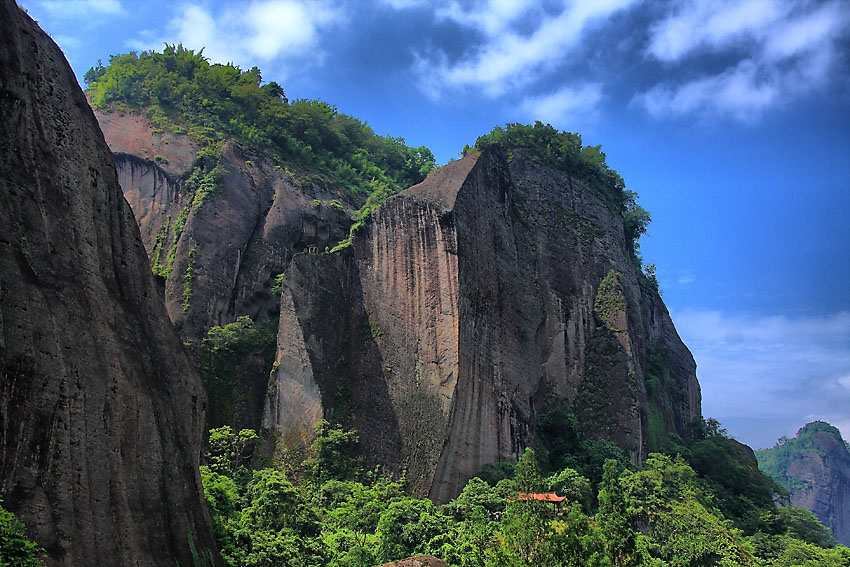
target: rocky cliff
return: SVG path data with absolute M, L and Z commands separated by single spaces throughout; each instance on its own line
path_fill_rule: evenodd
M 659 297 L 636 268 L 626 246 L 622 221 L 584 181 L 537 163 L 518 150 L 510 160 L 497 148 L 446 165 L 423 182 L 387 200 L 348 247 L 338 254 L 296 256 L 284 278 L 275 409 L 265 415 L 271 429 L 284 423 L 277 415 L 321 414 L 356 426 L 372 459 L 394 470 L 405 469 L 413 489 L 438 501 L 450 499 L 486 463 L 511 459 L 534 441 L 535 415 L 554 402 L 568 403 L 591 434 L 617 442 L 637 462 L 648 454 L 651 430 L 685 432 L 691 419 L 700 414 L 700 396 L 693 359 L 680 340 Z M 289 407 L 283 407 L 294 383 L 302 393 Z
M 98 113 L 106 137 L 116 154 L 116 162 L 120 183 L 138 221 L 151 262 L 162 269 L 168 314 L 185 338 L 196 339 L 203 337 L 209 327 L 233 321 L 238 315 L 249 315 L 255 320 L 277 315 L 278 297 L 271 292 L 275 278 L 287 267 L 293 254 L 313 246 L 322 249 L 339 241 L 348 231 L 348 218 L 343 210 L 328 205 L 339 196 L 306 178 L 297 178 L 257 152 L 253 152 L 232 141 L 225 144 L 218 159 L 219 178 L 213 196 L 203 203 L 185 187 L 192 167 L 180 165 L 180 157 L 186 152 L 190 166 L 198 156 L 186 135 L 159 146 L 138 138 L 125 141 L 127 128 L 139 128 L 150 136 L 151 126 L 139 115 L 120 116 Z M 143 156 L 154 154 L 166 158 L 159 163 Z
M 163 278 L 168 313 L 185 339 L 198 342 L 208 329 L 246 315 L 258 323 L 278 321 L 277 354 L 266 369 L 256 361 L 231 365 L 240 411 L 218 411 L 219 395 L 211 396 L 212 415 L 238 415 L 231 425 L 268 428 L 287 438 L 300 438 L 320 416 L 357 428 L 370 462 L 406 475 L 416 492 L 446 501 L 484 464 L 513 458 L 534 441 L 536 415 L 553 404 L 567 404 L 591 436 L 615 441 L 637 463 L 671 431 L 686 436 L 690 420 L 700 414 L 700 397 L 693 358 L 681 342 L 656 289 L 636 265 L 620 208 L 584 174 L 544 165 L 529 152 L 495 149 L 454 162 L 384 203 L 340 252 L 324 253 L 347 234 L 356 200 L 318 175 L 289 171 L 285 161 L 231 140 L 197 149 L 188 123 L 155 127 L 146 114 L 103 110 L 97 115 L 116 157 L 121 184 L 139 222 L 154 271 Z
M 822 523 L 831 529 L 836 540 L 845 545 L 850 545 L 850 451 L 836 428 L 824 422 L 813 422 L 801 428 L 794 439 L 782 439 L 774 448 L 757 451 L 760 469 L 788 489 L 792 506 L 811 510 Z
M 5 504 L 28 525 L 30 536 L 45 547 L 50 565 L 185 565 L 218 563 L 197 469 L 206 399 L 198 377 L 162 307 L 163 298 L 154 281 L 134 217 L 121 192 L 112 155 L 61 51 L 13 1 L 1 0 L 0 9 L 0 237 L 0 488 Z

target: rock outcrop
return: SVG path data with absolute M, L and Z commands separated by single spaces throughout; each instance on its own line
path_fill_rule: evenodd
M 774 448 L 757 451 L 759 464 L 763 471 L 788 489 L 792 506 L 810 510 L 825 525 L 831 529 L 837 542 L 850 546 L 850 451 L 836 428 L 824 422 L 811 422 L 799 430 L 795 438 L 782 440 Z
M 342 196 L 307 178 L 296 177 L 263 155 L 232 141 L 224 143 L 218 161 L 220 176 L 214 194 L 201 203 L 187 187 L 187 181 L 198 158 L 197 150 L 187 135 L 150 134 L 152 127 L 141 114 L 96 112 L 115 157 L 120 183 L 139 224 L 146 249 L 155 267 L 159 267 L 163 276 L 168 314 L 184 338 L 198 341 L 211 326 L 232 322 L 238 315 L 247 315 L 256 321 L 277 316 L 278 298 L 271 290 L 275 278 L 285 270 L 294 254 L 314 247 L 321 250 L 333 245 L 347 234 L 349 220 L 344 211 L 328 205 Z
M 118 183 L 114 159 L 61 51 L 12 0 L 0 0 L 0 299 L 0 489 L 5 505 L 28 525 L 29 535 L 45 547 L 49 565 L 190 565 L 219 563 L 197 469 L 206 400 L 200 381 L 164 311 L 162 294 L 154 282 L 136 222 Z
M 225 141 L 216 156 L 219 177 L 214 194 L 201 203 L 190 184 L 204 158 L 188 136 L 157 129 L 140 114 L 112 112 L 98 115 L 117 160 L 120 182 L 139 222 L 154 269 L 163 276 L 168 314 L 186 340 L 199 341 L 211 326 L 226 324 L 245 314 L 258 323 L 279 318 L 277 353 L 272 368 L 235 377 L 237 396 L 257 411 L 230 424 L 236 427 L 264 427 L 290 438 L 302 438 L 320 416 L 357 428 L 369 461 L 400 473 L 403 469 L 415 491 L 441 501 L 452 497 L 486 463 L 512 459 L 535 440 L 535 416 L 555 402 L 569 405 L 592 435 L 614 441 L 638 462 L 671 431 L 687 436 L 689 421 L 700 414 L 700 396 L 693 359 L 679 338 L 658 293 L 635 265 L 619 211 L 586 180 L 540 165 L 518 150 L 510 161 L 497 151 L 468 157 L 435 171 L 427 180 L 386 201 L 345 250 L 331 254 L 322 252 L 347 236 L 353 202 L 327 188 L 321 177 L 290 173 L 284 165 L 240 143 Z
M 650 448 L 650 430 L 686 433 L 688 423 L 701 412 L 694 360 L 680 340 L 656 291 L 650 288 L 627 252 L 622 221 L 585 182 L 539 164 L 517 151 L 510 162 L 496 149 L 446 165 L 423 182 L 387 200 L 348 247 L 336 255 L 296 255 L 283 280 L 283 304 L 275 412 L 266 412 L 266 426 L 280 426 L 278 415 L 322 414 L 356 426 L 369 456 L 392 470 L 404 469 L 414 490 L 437 501 L 448 501 L 486 463 L 511 459 L 533 442 L 535 416 L 552 402 L 567 403 L 595 436 L 613 440 L 639 462 Z M 280 406 L 294 383 L 302 392 L 289 408 Z

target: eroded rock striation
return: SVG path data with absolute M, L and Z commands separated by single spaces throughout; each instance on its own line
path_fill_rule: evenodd
M 112 155 L 61 51 L 12 0 L 1 0 L 0 9 L 0 273 L 0 488 L 5 504 L 27 524 L 30 535 L 46 549 L 49 565 L 176 565 L 219 563 L 197 469 L 206 399 L 198 377 L 162 307 L 163 298 L 154 281 L 135 219 L 121 192 Z
M 592 436 L 612 440 L 639 462 L 672 431 L 687 436 L 689 421 L 700 414 L 700 396 L 693 359 L 679 338 L 661 299 L 632 256 L 620 210 L 587 179 L 542 165 L 520 150 L 509 159 L 498 150 L 473 155 L 438 169 L 427 180 L 385 201 L 345 249 L 325 253 L 347 235 L 355 199 L 306 172 L 290 173 L 283 163 L 232 139 L 216 150 L 216 179 L 213 192 L 200 191 L 196 182 L 212 146 L 198 150 L 184 128 L 154 128 L 142 114 L 113 112 L 97 114 L 116 157 L 120 182 L 138 220 L 154 271 L 162 277 L 169 316 L 185 339 L 198 342 L 213 325 L 224 325 L 246 315 L 258 323 L 278 320 L 277 351 L 272 368 L 239 364 L 234 381 L 241 407 L 233 427 L 265 427 L 287 438 L 301 438 L 322 416 L 358 429 L 369 461 L 406 476 L 415 491 L 441 501 L 449 499 L 486 463 L 512 459 L 535 440 L 535 418 L 553 404 L 567 404 Z
M 651 447 L 650 433 L 686 432 L 688 423 L 701 412 L 694 360 L 679 338 L 658 293 L 647 284 L 627 250 L 622 221 L 584 181 L 539 164 L 518 150 L 510 161 L 496 148 L 453 162 L 431 174 L 427 180 L 387 200 L 348 247 L 338 254 L 296 256 L 284 277 L 275 409 L 266 414 L 266 426 L 292 425 L 275 416 L 319 413 L 356 426 L 369 456 L 393 470 L 404 470 L 415 491 L 438 501 L 448 501 L 486 463 L 511 459 L 533 442 L 535 415 L 554 402 L 567 403 L 594 435 L 617 442 L 637 463 Z M 286 392 L 302 391 L 287 408 Z
M 792 506 L 810 510 L 825 525 L 831 529 L 837 542 L 850 546 L 850 451 L 836 428 L 824 422 L 812 422 L 801 428 L 794 439 L 783 439 L 774 448 L 757 451 L 760 469 L 788 489 Z
M 163 278 L 168 313 L 184 338 L 197 340 L 212 326 L 226 324 L 245 314 L 258 321 L 277 314 L 278 298 L 272 291 L 275 277 L 284 272 L 294 253 L 313 247 L 324 250 L 345 236 L 349 220 L 345 213 L 328 205 L 340 196 L 304 177 L 296 177 L 263 155 L 231 140 L 224 143 L 217 161 L 218 178 L 213 191 L 203 200 L 196 189 L 187 189 L 188 180 L 198 159 L 198 150 L 187 135 L 151 134 L 155 129 L 142 115 L 97 112 L 97 116 L 115 156 L 120 184 L 139 224 L 144 242 L 154 268 Z

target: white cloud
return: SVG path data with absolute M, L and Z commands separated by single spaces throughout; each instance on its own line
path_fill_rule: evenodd
M 173 43 L 181 42 L 186 47 L 198 50 L 204 47 L 204 55 L 216 62 L 234 62 L 244 67 L 250 67 L 259 63 L 302 56 L 309 53 L 315 59 L 320 33 L 340 19 L 341 12 L 331 7 L 331 3 L 321 0 L 257 0 L 239 8 L 227 8 L 214 12 L 202 5 L 192 4 L 181 6 L 178 14 L 169 24 L 166 36 L 147 34 L 129 42 L 130 47 L 137 49 L 160 49 L 164 42 Z
M 846 31 L 846 27 L 850 21 L 847 5 L 833 2 L 823 5 L 809 13 L 803 14 L 799 17 L 780 22 L 765 39 L 764 54 L 770 60 L 779 61 L 805 53 L 816 52 L 832 52 L 831 45 Z
M 43 0 L 39 3 L 48 16 L 60 18 L 83 18 L 98 15 L 117 14 L 123 12 L 120 0 Z
M 703 413 L 736 425 L 730 432 L 754 446 L 769 446 L 780 436 L 792 432 L 812 419 L 822 419 L 840 428 L 846 439 L 850 434 L 848 411 L 850 404 L 850 311 L 821 317 L 774 317 L 733 316 L 717 311 L 687 310 L 673 314 L 677 329 L 698 362 L 698 374 L 703 393 Z M 771 423 L 771 430 L 764 430 L 760 423 Z
M 774 75 L 764 75 L 764 70 L 752 60 L 743 60 L 736 66 L 716 75 L 703 77 L 680 84 L 666 84 L 658 85 L 636 97 L 635 102 L 642 106 L 652 115 L 658 118 L 671 117 L 678 117 L 691 114 L 728 115 L 743 122 L 755 121 L 762 112 L 776 103 L 782 92 L 782 79 Z
M 831 64 L 840 39 L 845 35 L 850 19 L 850 4 L 837 0 L 822 2 L 807 0 L 689 0 L 674 2 L 674 8 L 666 18 L 650 27 L 650 40 L 646 52 L 650 58 L 683 70 L 683 79 L 664 82 L 635 97 L 634 101 L 655 117 L 704 116 L 727 115 L 744 122 L 756 121 L 766 111 L 801 94 L 817 89 L 831 80 Z M 694 78 L 688 76 L 688 71 L 717 55 L 733 61 L 724 70 Z
M 680 285 L 688 285 L 697 281 L 695 272 L 691 270 L 687 270 L 682 273 L 680 273 L 677 279 L 677 283 Z
M 437 95 L 446 89 L 472 87 L 492 96 L 500 96 L 516 87 L 528 85 L 556 66 L 569 60 L 570 49 L 575 47 L 589 27 L 634 4 L 637 0 L 583 0 L 557 3 L 558 9 L 551 13 L 545 8 L 553 4 L 538 1 L 477 0 L 463 7 L 454 1 L 436 10 L 436 16 L 469 28 L 483 38 L 479 46 L 465 57 L 453 62 L 442 52 L 418 56 L 416 68 L 424 79 L 424 88 L 430 95 Z
M 537 120 L 554 124 L 563 124 L 569 122 L 574 122 L 580 119 L 585 119 L 590 115 L 594 114 L 602 96 L 602 85 L 597 83 L 589 83 L 576 88 L 564 87 L 551 94 L 526 98 L 522 104 L 522 109 L 531 121 Z
M 662 61 L 677 61 L 700 49 L 711 50 L 724 49 L 737 42 L 743 41 L 752 36 L 761 37 L 768 33 L 768 28 L 787 13 L 788 8 L 773 0 L 691 0 L 687 2 L 678 2 L 675 11 L 667 17 L 649 28 L 651 37 L 647 53 Z

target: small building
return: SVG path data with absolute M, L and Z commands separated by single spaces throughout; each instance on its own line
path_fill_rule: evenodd
M 540 501 L 552 503 L 554 512 L 558 513 L 566 497 L 564 496 L 558 496 L 554 491 L 549 493 L 521 493 L 517 494 L 516 499 L 520 501 Z

